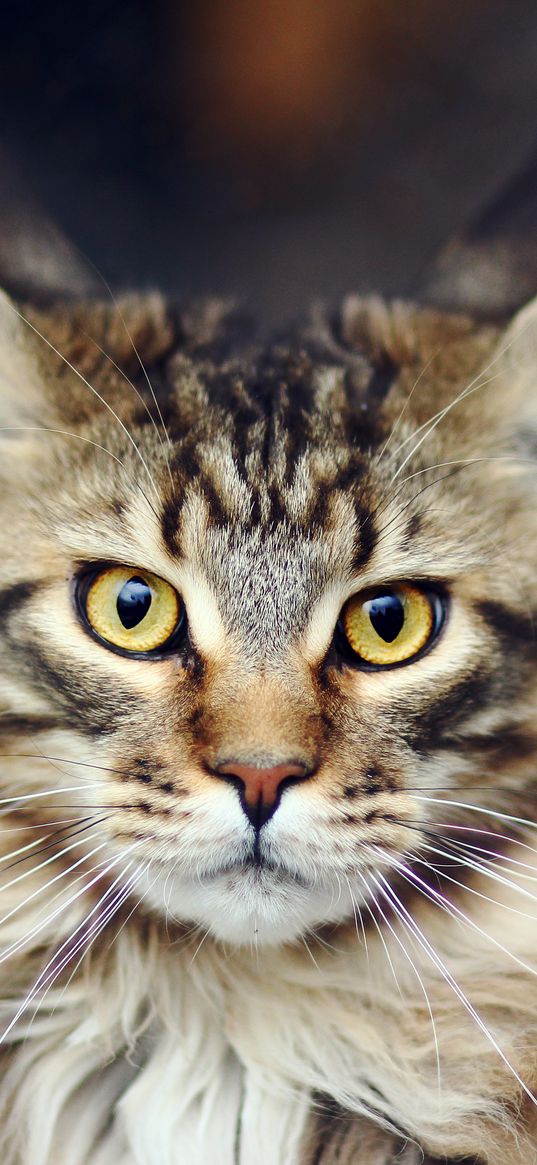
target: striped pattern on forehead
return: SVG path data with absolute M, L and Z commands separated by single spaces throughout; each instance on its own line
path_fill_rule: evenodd
M 305 534 L 318 533 L 329 520 L 328 494 L 344 490 L 359 504 L 367 473 L 368 453 L 384 435 L 377 414 L 368 406 L 366 381 L 344 365 L 316 364 L 308 351 L 275 348 L 250 361 L 231 361 L 218 369 L 209 361 L 192 365 L 181 356 L 174 363 L 177 404 L 168 421 L 175 449 L 172 465 L 173 488 L 165 503 L 162 522 L 165 541 L 173 554 L 181 553 L 178 534 L 181 505 L 194 484 L 205 500 L 211 523 L 220 527 L 238 523 L 244 529 L 260 528 L 268 531 L 284 521 Z M 369 367 L 368 379 L 375 375 Z

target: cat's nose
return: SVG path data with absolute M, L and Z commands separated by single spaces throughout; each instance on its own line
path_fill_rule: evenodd
M 270 818 L 277 808 L 284 788 L 290 781 L 298 781 L 306 779 L 312 773 L 304 764 L 295 762 L 284 762 L 268 767 L 263 767 L 250 763 L 244 763 L 239 760 L 229 760 L 212 768 L 213 773 L 238 785 L 243 810 L 256 829 L 260 829 Z

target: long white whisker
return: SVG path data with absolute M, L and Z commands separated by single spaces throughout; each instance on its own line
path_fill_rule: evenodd
M 435 853 L 439 856 L 451 858 L 452 861 L 457 860 L 459 864 L 480 874 L 533 902 L 537 902 L 537 896 L 524 886 L 512 880 L 508 875 L 526 880 L 527 876 L 511 869 L 498 868 L 495 862 L 485 865 L 480 861 L 460 850 L 445 851 L 430 845 L 425 845 L 426 851 Z M 447 877 L 443 869 L 442 876 Z
M 41 791 L 34 793 L 14 796 L 0 799 L 0 804 L 10 804 L 14 802 L 21 803 L 51 796 L 59 793 L 80 792 L 82 787 L 79 785 L 74 787 L 62 787 L 50 790 Z M 90 783 L 83 786 L 84 791 L 90 788 L 101 788 L 106 786 L 106 782 Z M 81 803 L 82 810 L 86 807 Z
M 517 824 L 535 829 L 537 828 L 537 822 L 491 809 L 465 802 L 457 801 L 445 798 L 436 798 L 424 796 L 414 792 L 413 797 L 418 800 L 433 804 L 450 805 L 456 807 L 470 810 L 503 820 L 510 821 Z
M 9 1024 L 0 1037 L 0 1045 L 5 1041 L 23 1013 L 39 992 L 41 988 L 47 983 L 51 972 L 54 980 L 75 952 L 79 949 L 79 943 L 86 941 L 87 933 L 75 945 L 73 950 L 70 944 L 81 929 L 85 928 L 93 914 L 100 909 L 106 897 L 110 894 L 117 883 L 124 875 L 131 864 L 124 868 L 91 911 L 54 954 L 36 980 L 27 996 L 19 1007 Z M 68 947 L 67 960 L 62 960 L 57 969 L 55 965 L 58 957 Z
M 418 981 L 425 999 L 426 1004 L 430 1019 L 435 1049 L 435 1054 L 437 1069 L 437 1079 L 439 1092 L 441 1089 L 441 1079 L 439 1046 L 436 1026 L 430 1001 L 425 985 L 419 971 L 404 944 L 382 909 L 377 899 L 375 899 L 377 907 L 385 924 L 398 944 L 411 967 Z M 371 895 L 371 890 L 364 876 L 368 891 Z M 408 935 L 411 942 L 412 936 Z
M 23 752 L 0 752 L 0 757 L 17 759 L 21 758 L 42 759 L 52 762 L 96 770 L 115 773 L 122 775 L 129 775 L 129 770 L 121 768 L 106 766 L 94 763 L 77 760 L 73 758 L 53 756 L 43 753 L 41 750 L 35 753 Z
M 393 475 L 391 481 L 395 481 L 406 465 L 415 455 L 418 450 L 450 411 L 469 396 L 493 382 L 500 376 L 502 372 L 498 372 L 480 382 L 480 377 L 489 369 L 485 368 L 471 384 L 433 417 L 418 428 L 411 437 L 406 439 L 392 454 L 393 460 L 407 443 L 421 432 L 422 436 L 416 442 Z
M 535 459 L 504 455 L 506 456 L 485 456 L 460 459 L 442 462 L 427 466 L 408 475 L 399 483 L 398 491 L 406 484 L 413 479 L 438 469 L 457 466 L 469 466 L 477 464 L 499 463 L 520 464 L 527 465 L 535 469 Z
M 105 351 L 93 337 L 84 331 L 86 337 L 109 362 L 116 370 L 133 391 L 144 409 L 154 429 L 166 459 L 170 480 L 173 486 L 173 480 L 168 453 L 165 447 L 162 435 L 144 397 L 130 378 L 109 353 Z M 156 407 L 169 446 L 171 446 L 171 441 L 164 422 L 160 407 L 147 373 L 135 344 L 116 301 L 117 310 L 140 365 Z
M 94 879 L 87 883 L 62 903 L 54 912 L 38 923 L 20 939 L 4 950 L 0 956 L 0 964 L 4 962 L 18 951 L 28 945 L 30 941 L 92 886 L 97 881 L 112 869 L 116 859 L 97 874 Z M 48 889 L 56 882 L 72 873 L 77 868 L 105 847 L 107 843 L 103 842 L 83 856 L 66 870 L 62 871 L 52 879 L 45 886 L 37 888 L 30 896 L 21 903 L 17 904 L 11 911 L 0 920 L 0 926 L 4 925 L 6 921 L 41 893 Z
M 380 891 L 398 915 L 414 933 L 417 941 L 436 967 L 493 1048 L 533 1105 L 537 1104 L 536 1100 L 533 1094 L 509 1060 L 501 1047 L 479 1014 L 442 960 L 382 873 L 378 875 L 384 885 L 384 891 L 381 884 L 373 874 L 372 876 Z
M 410 884 L 414 886 L 431 902 L 435 903 L 451 917 L 461 921 L 482 937 L 489 941 L 498 949 L 524 970 L 533 976 L 537 976 L 537 969 L 532 967 L 508 949 L 498 940 L 485 931 L 458 907 L 443 895 L 430 886 L 410 867 L 396 861 L 395 867 L 404 879 Z
M 362 912 L 354 896 L 348 876 L 344 874 L 347 884 L 353 910 L 356 932 L 359 937 L 358 924 L 358 919 L 359 921 L 367 961 L 369 967 L 369 952 L 365 928 Z
M 396 431 L 400 424 L 415 391 L 418 387 L 423 377 L 434 361 L 444 348 L 439 347 L 431 356 L 422 368 L 413 385 L 401 409 L 399 414 L 393 424 L 386 440 L 376 456 L 375 460 L 377 464 L 382 460 L 390 443 L 394 436 Z
M 527 919 L 537 922 L 537 915 L 519 910 L 500 899 L 496 899 L 459 880 L 448 874 L 443 867 L 440 872 L 433 863 L 413 855 L 413 861 L 423 866 L 440 877 L 491 904 L 502 908 Z M 495 881 L 504 881 L 507 886 L 514 891 L 521 889 L 515 884 L 506 879 L 494 879 L 493 871 L 476 863 L 466 861 L 464 855 L 459 854 L 459 864 L 475 871 L 484 877 L 492 877 Z M 455 860 L 455 854 L 437 848 L 425 845 L 426 851 Z M 537 897 L 530 895 L 536 903 Z
M 103 405 L 119 424 L 140 460 L 143 466 L 158 500 L 159 494 L 156 484 L 144 457 L 127 427 L 112 407 L 106 400 L 83 375 L 47 338 L 40 330 L 11 303 L 7 304 L 11 309 L 58 357 L 78 377 Z
M 529 323 L 497 351 L 490 361 L 458 395 L 455 399 L 426 421 L 403 441 L 392 454 L 392 459 L 396 457 L 401 450 L 423 430 L 427 429 L 426 437 L 451 409 L 466 397 L 497 378 L 500 373 L 496 373 L 485 381 L 480 383 L 481 379 L 506 353 L 521 337 L 529 326 Z M 416 450 L 414 448 L 409 455 L 410 458 Z M 399 473 L 406 462 L 398 469 Z
M 37 991 L 48 982 L 46 994 L 64 968 L 83 947 L 83 959 L 95 940 L 129 895 L 132 888 L 141 878 L 143 870 L 136 869 L 131 877 L 123 882 L 125 875 L 133 864 L 132 860 L 124 868 L 102 895 L 93 909 L 54 954 L 34 985 Z M 71 943 L 81 929 L 83 933 L 72 948 Z M 60 962 L 56 965 L 57 957 L 66 948 L 66 952 Z M 111 899 L 107 901 L 119 882 L 120 887 Z M 98 913 L 89 927 L 88 924 L 93 913 Z M 102 906 L 106 903 L 105 910 L 101 913 Z
M 146 895 L 147 891 L 145 890 L 137 898 L 131 910 L 114 936 L 109 946 L 109 950 L 114 945 L 124 927 L 127 925 L 130 919 L 135 912 Z M 166 849 L 166 843 L 163 843 L 152 856 L 146 864 L 142 868 L 140 877 L 144 876 L 148 874 L 152 865 Z M 151 890 L 160 876 L 160 871 L 158 871 L 148 890 Z
M 109 904 L 105 913 L 101 918 L 98 927 L 74 965 L 60 994 L 58 1004 L 62 1001 L 64 994 L 95 941 L 113 916 L 121 907 L 123 903 L 140 880 L 147 872 L 151 862 L 136 871 L 132 877 L 122 887 L 114 899 L 112 905 Z M 139 898 L 117 931 L 109 946 L 109 951 L 139 904 Z M 39 1001 L 34 1012 L 34 1018 L 46 995 L 55 982 L 54 977 Z M 70 952 L 68 960 L 77 952 Z M 101 906 L 105 898 L 104 894 L 100 900 Z M 125 869 L 121 876 L 125 874 Z
M 537 855 L 537 847 L 516 837 L 470 825 L 445 821 L 439 822 L 427 820 L 415 822 L 419 832 L 423 828 L 425 832 L 437 836 L 436 831 L 443 829 L 462 833 L 463 835 L 470 834 L 485 838 L 491 838 L 509 845 L 509 847 L 516 846 L 527 851 L 532 854 Z M 528 863 L 499 851 L 492 850 L 487 846 L 480 846 L 476 843 L 468 841 L 463 837 L 449 838 L 450 843 L 462 846 L 490 856 L 531 871 L 535 874 L 536 868 L 535 863 Z M 415 828 L 407 822 L 400 821 L 408 828 Z
M 152 384 L 138 349 L 117 299 L 110 285 L 102 273 L 95 268 L 96 272 L 106 288 L 122 323 L 123 327 L 137 359 L 155 406 L 161 425 L 169 446 L 171 447 L 171 442 L 160 406 Z M 173 485 L 170 463 L 167 456 L 167 463 L 170 480 Z M 139 397 L 141 395 L 129 379 L 129 383 Z M 113 360 L 111 361 L 124 377 L 126 376 Z M 157 432 L 157 427 L 151 414 L 145 406 Z M 103 352 L 104 355 L 111 359 L 108 354 Z
M 1 426 L 0 432 L 39 432 L 65 436 L 81 441 L 100 450 L 109 456 L 127 472 L 126 466 L 122 460 L 101 444 L 82 435 L 65 430 L 41 426 Z
M 4 893 L 15 885 L 35 874 L 74 849 L 79 846 L 87 843 L 87 837 L 78 837 L 75 841 L 61 849 L 55 849 L 53 854 L 36 865 L 31 867 L 7 882 L 0 885 L 0 893 Z M 74 832 L 81 833 L 95 827 L 92 819 L 91 823 Z M 100 822 L 96 822 L 95 825 L 100 824 Z M 60 841 L 60 845 L 64 844 Z
M 366 897 L 363 903 L 369 914 L 379 935 L 383 947 L 398 991 L 401 998 L 403 998 L 401 988 L 396 973 L 395 968 L 380 926 L 368 902 Z M 356 872 L 366 886 L 366 892 L 369 893 L 369 888 L 363 874 L 357 870 Z M 351 900 L 352 898 L 352 890 L 351 892 Z

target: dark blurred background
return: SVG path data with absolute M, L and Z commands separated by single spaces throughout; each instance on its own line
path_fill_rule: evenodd
M 182 4 L 173 0 L 96 0 L 91 4 L 3 2 L 0 8 L 0 135 L 27 183 L 55 220 L 114 286 L 161 286 L 174 294 L 234 293 L 270 324 L 297 313 L 313 298 L 332 299 L 351 289 L 411 294 L 438 248 L 481 216 L 491 214 L 515 181 L 523 202 L 525 177 L 537 150 L 537 4 L 531 0 L 299 0 L 204 0 Z

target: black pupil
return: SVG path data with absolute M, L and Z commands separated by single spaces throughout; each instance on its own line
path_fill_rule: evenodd
M 145 617 L 151 605 L 152 599 L 152 593 L 150 587 L 142 578 L 134 576 L 124 584 L 117 598 L 117 612 L 123 626 L 127 629 L 131 629 L 137 626 Z
M 393 592 L 380 593 L 368 602 L 368 612 L 371 623 L 376 633 L 386 642 L 391 643 L 397 638 L 403 627 L 405 619 L 405 612 L 402 600 Z

